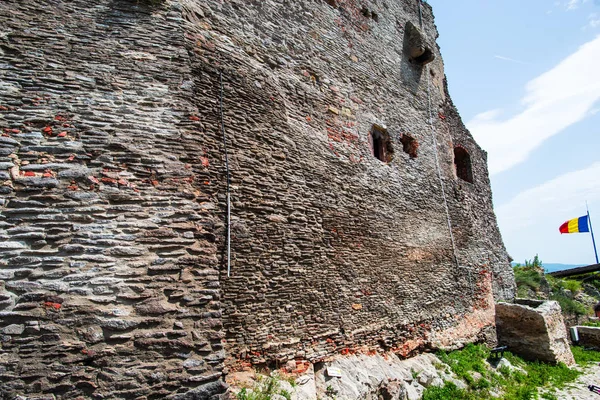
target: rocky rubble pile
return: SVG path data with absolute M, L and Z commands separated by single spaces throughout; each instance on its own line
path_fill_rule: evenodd
M 265 393 L 266 381 L 272 379 L 270 383 L 274 388 L 270 395 L 272 399 L 311 400 L 317 399 L 376 400 L 414 400 L 421 399 L 425 390 L 433 386 L 442 387 L 447 382 L 451 382 L 458 388 L 463 389 L 467 388 L 467 384 L 452 372 L 449 365 L 445 364 L 434 354 L 426 353 L 403 361 L 391 352 L 381 355 L 355 355 L 337 358 L 331 361 L 312 365 L 303 373 L 298 376 L 286 373 L 286 368 L 267 375 L 249 371 L 231 373 L 229 377 L 231 392 L 241 399 L 260 393 Z M 516 369 L 507 359 L 502 359 L 494 366 L 487 364 L 488 368 L 496 370 L 503 368 Z M 477 381 L 482 376 L 476 372 L 471 372 L 473 380 Z

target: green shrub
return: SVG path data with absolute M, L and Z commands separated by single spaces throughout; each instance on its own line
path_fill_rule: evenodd
M 586 283 L 590 284 L 597 289 L 600 290 L 600 280 L 598 279 L 591 279 L 586 282 Z
M 560 305 L 563 313 L 568 314 L 583 315 L 587 315 L 592 313 L 592 309 L 588 307 L 579 302 L 559 293 L 555 293 L 550 296 L 551 300 L 557 301 Z
M 535 268 L 527 266 L 514 266 L 513 269 L 517 286 L 519 296 L 525 297 L 528 291 L 529 290 L 537 291 L 541 285 L 542 276 L 539 270 Z
M 582 286 L 581 282 L 574 280 L 564 280 L 563 284 L 565 289 L 569 290 L 574 294 L 579 292 L 582 290 Z
M 582 291 L 582 284 L 580 281 L 572 279 L 566 279 L 556 278 L 550 275 L 546 275 L 545 277 L 548 282 L 550 287 L 553 292 L 561 292 L 565 289 L 575 293 Z
M 542 261 L 540 260 L 538 255 L 536 254 L 533 259 L 534 260 L 527 260 L 525 261 L 525 265 L 526 267 L 537 268 L 543 268 Z
M 491 382 L 484 378 L 481 378 L 472 385 L 471 387 L 476 390 L 488 389 L 491 388 Z
M 442 387 L 429 387 L 424 391 L 422 399 L 425 400 L 446 400 L 450 399 L 457 400 L 475 400 L 478 398 L 466 391 L 467 390 L 460 389 L 454 384 L 450 382 L 445 382 L 445 385 Z
M 246 388 L 241 389 L 237 396 L 236 396 L 238 400 L 270 400 L 276 394 L 280 395 L 289 400 L 291 399 L 291 395 L 287 390 L 281 389 L 278 377 L 269 376 L 265 377 L 261 377 L 259 376 L 254 386 L 249 390 Z

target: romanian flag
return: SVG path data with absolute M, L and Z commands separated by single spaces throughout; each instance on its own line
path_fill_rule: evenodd
M 588 215 L 578 218 L 572 219 L 566 222 L 560 226 L 559 230 L 561 234 L 566 233 L 573 233 L 590 232 L 588 220 Z

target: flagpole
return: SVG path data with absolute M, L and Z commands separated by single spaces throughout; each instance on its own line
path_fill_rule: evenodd
M 590 227 L 590 230 L 594 248 L 596 260 L 597 265 L 598 264 L 600 264 L 598 257 L 597 248 L 596 250 L 596 245 L 594 237 L 593 229 L 591 220 L 588 206 L 586 200 L 586 207 L 588 219 Z

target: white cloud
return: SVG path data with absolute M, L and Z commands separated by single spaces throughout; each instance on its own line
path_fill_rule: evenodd
M 600 162 L 596 162 L 587 168 L 561 175 L 539 186 L 527 190 L 520 193 L 507 203 L 495 208 L 501 226 L 507 231 L 516 231 L 533 226 L 541 220 L 554 219 L 558 223 L 571 218 L 579 217 L 586 200 L 590 202 L 600 201 L 600 186 L 597 179 L 600 175 Z
M 488 122 L 493 120 L 501 115 L 503 111 L 500 109 L 493 109 L 495 110 L 491 110 L 484 112 L 483 112 L 475 116 L 471 123 L 483 123 Z
M 495 55 L 494 58 L 506 61 L 508 61 L 521 64 L 527 65 L 530 64 L 519 60 L 517 60 L 512 58 L 499 55 Z
M 570 0 L 565 3 L 565 5 L 567 10 L 574 10 L 578 8 L 579 8 L 579 6 L 588 2 L 590 0 Z
M 588 16 L 588 23 L 582 28 L 585 29 L 594 29 L 598 27 L 600 27 L 600 18 L 597 13 L 593 13 Z
M 477 141 L 488 153 L 490 173 L 495 174 L 506 170 L 526 160 L 530 153 L 548 139 L 589 115 L 600 96 L 600 81 L 597 67 L 600 63 L 600 36 L 582 46 L 552 69 L 529 82 L 525 87 L 526 93 L 521 102 L 523 108 L 521 112 L 507 119 L 498 119 L 498 110 L 488 111 L 478 115 L 467 124 Z
M 533 257 L 537 252 L 546 261 L 584 264 L 594 262 L 591 239 L 583 234 L 560 235 L 558 228 L 565 221 L 585 215 L 585 201 L 589 202 L 591 212 L 596 211 L 596 219 L 592 213 L 592 219 L 596 226 L 597 234 L 600 230 L 600 186 L 597 181 L 600 174 L 600 162 L 596 162 L 584 169 L 564 174 L 538 186 L 519 193 L 507 203 L 495 208 L 498 220 L 509 253 L 518 261 Z

